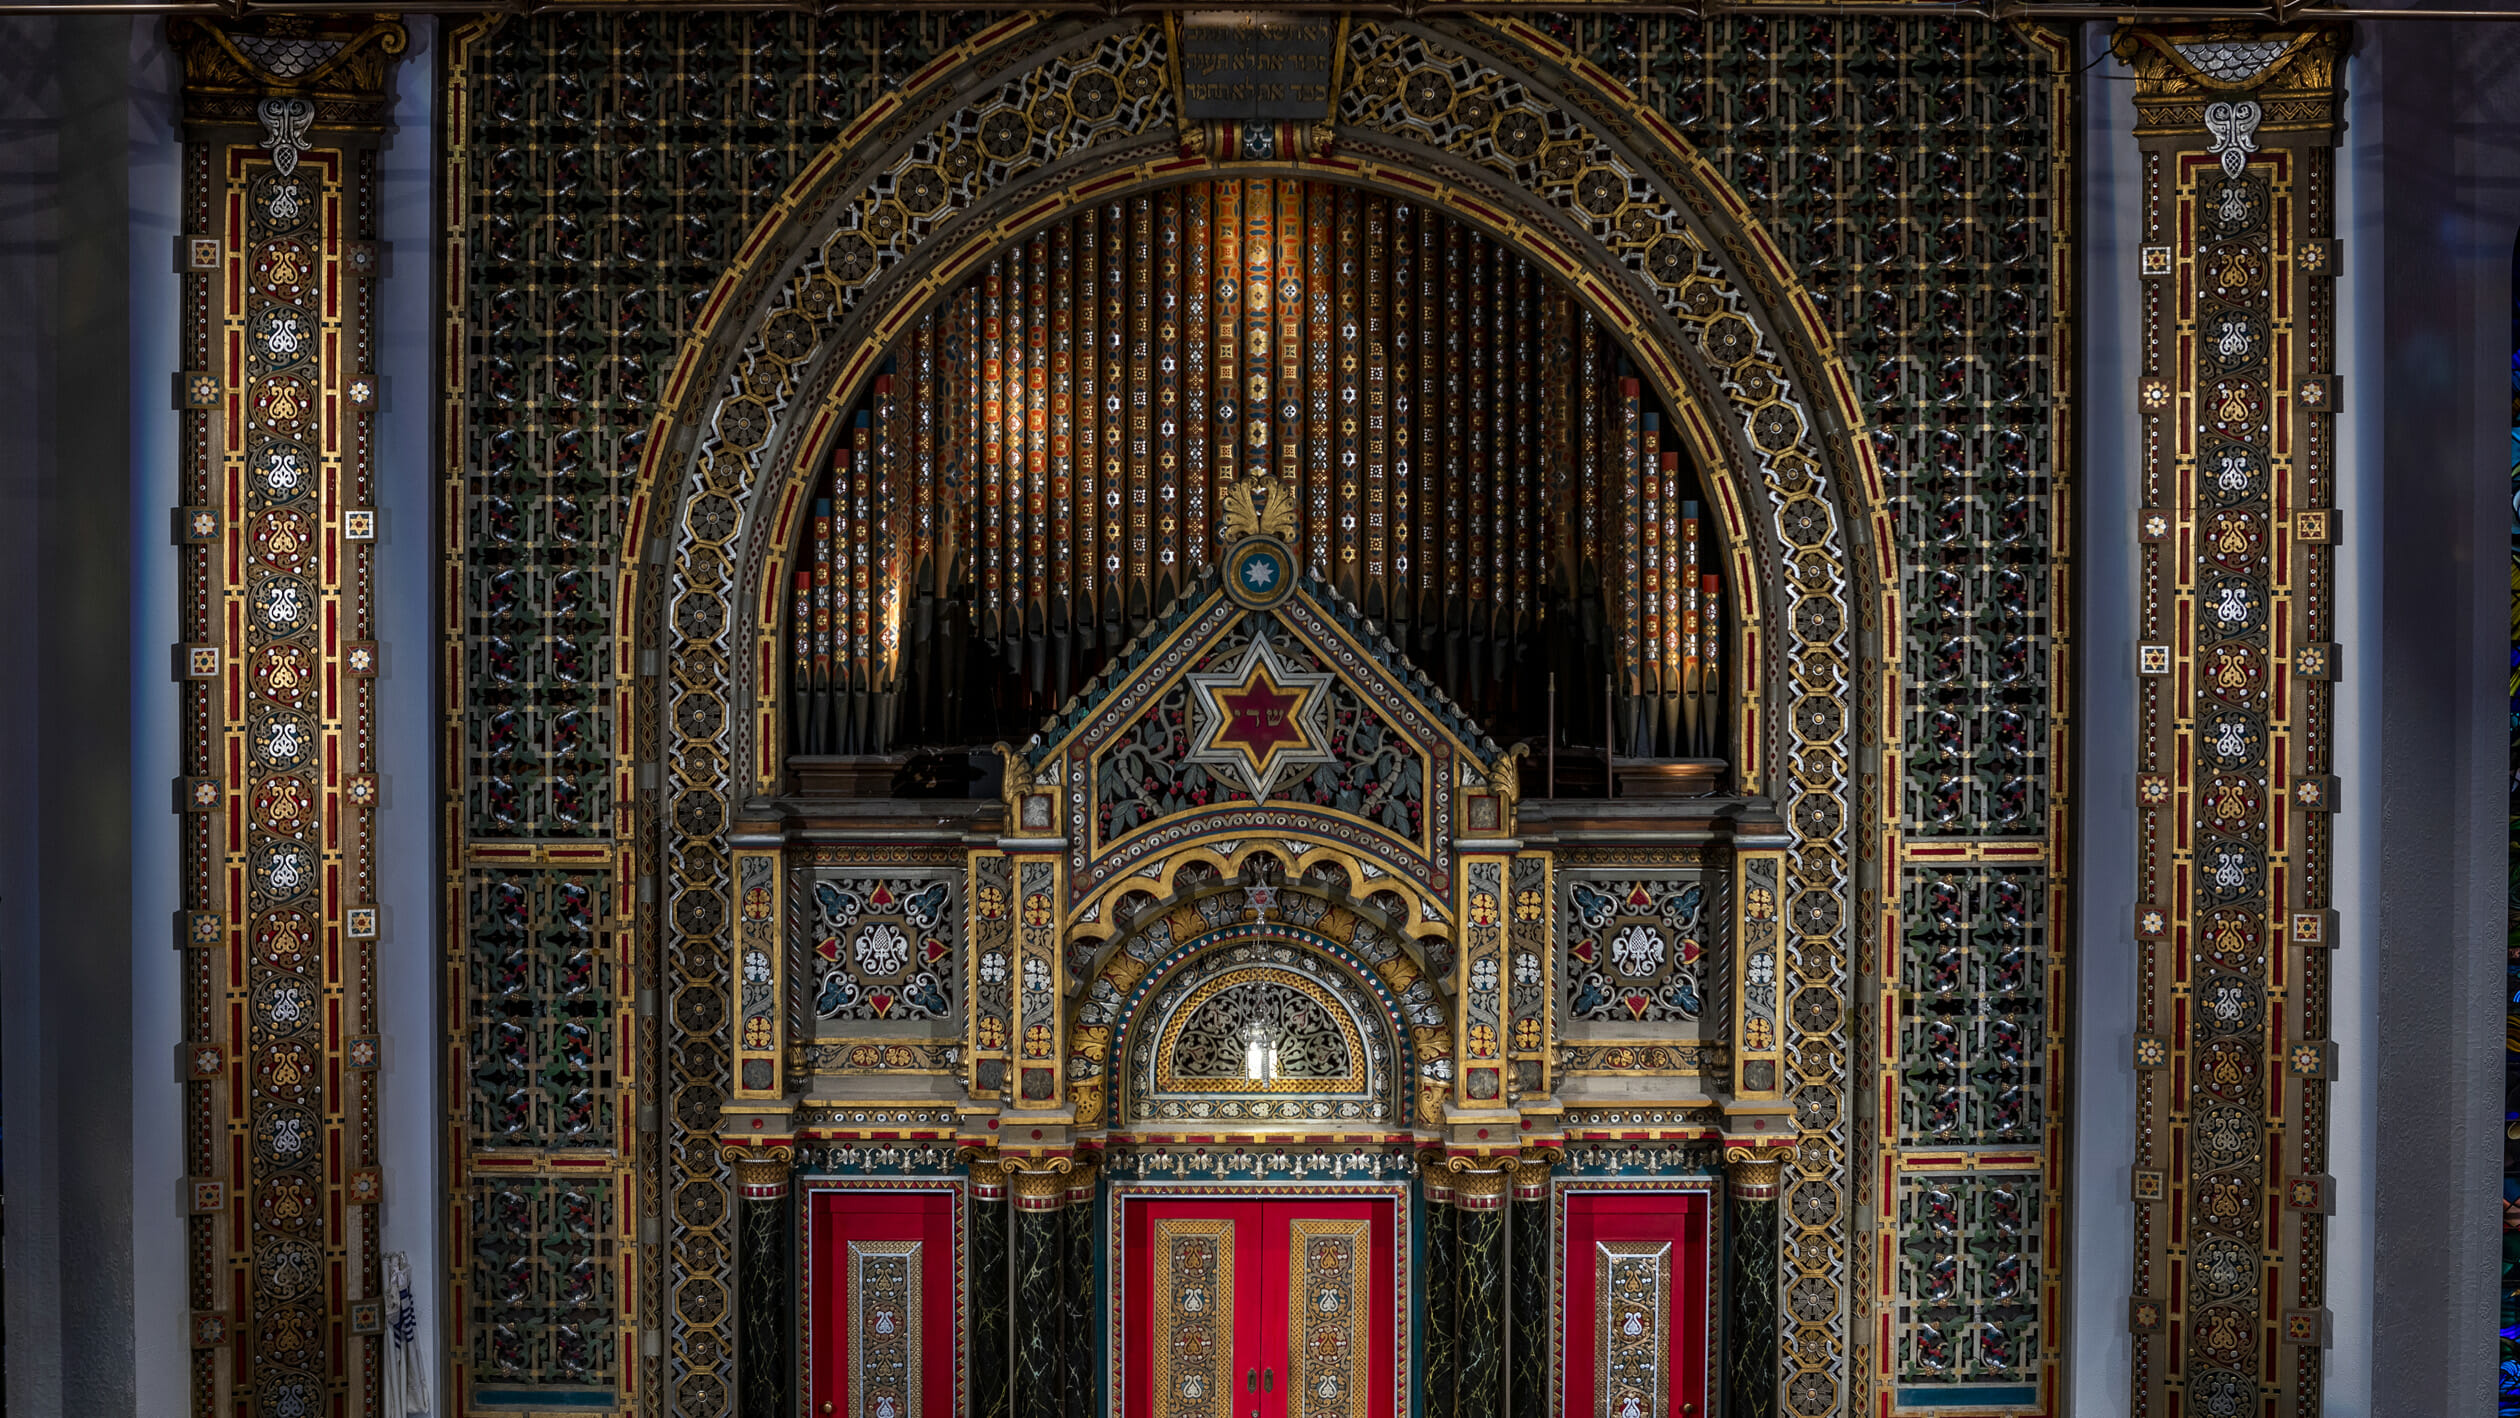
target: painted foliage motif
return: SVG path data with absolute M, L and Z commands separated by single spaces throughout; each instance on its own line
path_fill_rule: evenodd
M 1594 1387 L 1600 1418 L 1667 1418 L 1670 1384 L 1671 1242 L 1603 1241 L 1595 1245 Z
M 1970 868 L 1913 873 L 1900 912 L 1905 927 L 1900 959 L 1900 985 L 1909 1004 L 1901 1019 L 1900 1132 L 1911 1145 L 2032 1143 L 2044 1135 L 2046 1061 L 2044 912 L 2045 874 L 2038 870 Z
M 916 1418 L 925 1412 L 921 1393 L 922 1361 L 920 1332 L 925 1315 L 921 1295 L 923 1242 L 851 1240 L 848 1247 L 850 1314 L 849 1372 L 847 1384 L 852 1418 Z
M 1235 1329 L 1235 1226 L 1230 1220 L 1162 1219 L 1155 1221 L 1154 1332 L 1151 1342 L 1155 1412 L 1166 1418 L 1228 1418 L 1234 1404 L 1230 1348 Z
M 1626 880 L 1570 879 L 1563 892 L 1566 940 L 1566 1006 L 1569 1019 L 1594 1022 L 1696 1021 L 1706 1004 L 1702 978 L 1707 949 L 1704 884 L 1692 876 Z
M 812 975 L 810 1009 L 817 1019 L 948 1019 L 955 1016 L 956 973 L 952 957 L 959 930 L 955 883 L 947 877 L 869 877 L 819 874 L 810 884 L 806 951 Z M 1003 963 L 993 969 L 1003 984 Z
M 1290 1262 L 1293 1272 L 1288 1288 L 1287 1343 L 1287 1385 L 1289 1418 L 1361 1418 L 1371 1410 L 1364 1371 L 1371 1348 L 1365 1280 L 1371 1254 L 1370 1221 L 1297 1219 L 1290 1223 Z
M 610 1178 L 599 1175 L 580 1177 L 502 1177 L 485 1180 L 473 1190 L 467 1220 L 474 1243 L 469 1287 L 476 1303 L 470 1318 L 467 1357 L 481 1379 L 503 1385 L 587 1389 L 613 1383 L 619 1365 L 614 1314 L 620 1302 L 612 1256 L 618 1193 Z
M 322 55 L 320 83 L 298 84 L 262 64 L 277 53 L 263 25 L 175 19 L 164 32 L 182 67 L 185 132 L 177 270 L 184 272 L 174 396 L 181 428 L 175 509 L 174 673 L 182 706 L 178 778 L 180 907 L 171 925 L 181 973 L 180 1035 L 183 1286 L 170 1300 L 188 1326 L 183 1405 L 201 1418 L 250 1406 L 267 1413 L 373 1408 L 382 1390 L 381 1219 L 376 955 L 385 924 L 376 902 L 376 705 L 374 289 L 382 93 L 406 33 L 393 19 L 310 21 L 299 44 Z
M 593 1147 L 610 1145 L 617 1116 L 615 1034 L 610 1008 L 616 964 L 606 931 L 610 879 L 590 873 L 530 870 L 478 872 L 468 896 L 473 944 L 467 994 L 471 1089 L 466 1111 L 470 1134 L 483 1146 Z
M 1913 1174 L 1900 1179 L 1899 1202 L 1902 1240 L 1898 1269 L 1899 1297 L 1913 1312 L 1897 1362 L 1900 1382 L 1919 1385 L 1981 1384 L 2013 1391 L 2035 1378 L 2041 1349 L 2039 1240 L 2043 1223 L 2037 1177 Z M 2009 1401 L 1989 1392 L 1980 1401 Z

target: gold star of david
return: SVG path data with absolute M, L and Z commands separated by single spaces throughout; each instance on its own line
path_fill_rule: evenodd
M 1276 785 L 1296 772 L 1332 762 L 1327 724 L 1329 672 L 1299 672 L 1280 658 L 1263 637 L 1257 639 L 1230 669 L 1187 676 L 1193 694 L 1193 744 L 1185 760 L 1239 779 L 1256 798 L 1265 800 Z

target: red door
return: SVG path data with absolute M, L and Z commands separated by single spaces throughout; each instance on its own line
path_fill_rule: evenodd
M 1607 1418 L 1684 1418 L 1704 1412 L 1708 1323 L 1708 1196 L 1702 1192 L 1659 1191 L 1618 1194 L 1575 1192 L 1567 1197 L 1560 1269 L 1565 1303 L 1560 1370 L 1563 1413 Z
M 1393 1203 L 1388 1200 L 1183 1200 L 1134 1201 L 1125 1208 L 1124 1413 L 1132 1418 L 1387 1418 L 1393 1411 Z
M 802 1329 L 812 1350 L 806 1355 L 810 1412 L 841 1418 L 952 1418 L 962 1412 L 954 1354 L 959 1315 L 956 1192 L 941 1190 L 815 1191 L 808 1194 L 813 1312 Z

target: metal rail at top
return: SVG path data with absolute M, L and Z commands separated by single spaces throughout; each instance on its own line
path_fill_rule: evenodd
M 1406 20 L 1456 14 L 1543 12 L 1708 17 L 1740 14 L 1952 18 L 1999 22 L 2123 22 L 2155 25 L 2242 22 L 2281 27 L 2313 22 L 2457 21 L 2488 22 L 2520 20 L 2520 0 L 2469 8 L 2378 8 L 2285 0 L 2229 5 L 2111 5 L 2080 0 L 1715 0 L 1667 0 L 1663 3 L 1632 3 L 1628 0 L 1385 0 L 1381 3 L 1330 4 L 1288 0 L 1264 7 L 1273 12 L 1331 12 Z M 0 0 L 0 15 L 103 16 L 179 15 L 231 19 L 284 14 L 301 16 L 394 14 L 527 15 L 573 12 L 735 12 L 808 14 L 965 10 L 1034 11 L 1111 17 L 1226 8 L 1210 0 L 78 0 Z

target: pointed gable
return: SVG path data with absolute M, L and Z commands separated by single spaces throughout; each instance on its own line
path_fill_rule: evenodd
M 1010 774 L 1056 796 L 1056 812 L 1023 812 L 1023 827 L 1066 837 L 1071 902 L 1120 875 L 1202 839 L 1226 848 L 1256 838 L 1327 844 L 1353 854 L 1367 871 L 1397 874 L 1439 901 L 1452 896 L 1453 844 L 1471 822 L 1502 835 L 1502 811 L 1465 812 L 1468 799 L 1487 795 L 1501 755 L 1497 746 L 1324 581 L 1297 571 L 1293 552 L 1276 536 L 1254 532 L 1229 543 L 1222 557 L 1010 761 Z

